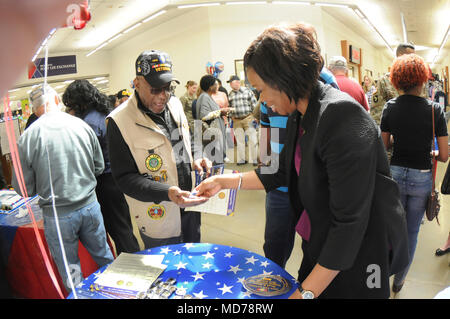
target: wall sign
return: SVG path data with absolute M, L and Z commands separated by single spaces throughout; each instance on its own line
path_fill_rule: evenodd
M 76 55 L 70 55 L 66 56 L 62 56 L 48 57 L 48 65 L 47 76 L 53 76 L 71 74 L 77 73 Z M 31 79 L 44 77 L 45 58 L 39 58 L 34 61 L 36 62 L 31 62 L 28 69 L 28 78 Z

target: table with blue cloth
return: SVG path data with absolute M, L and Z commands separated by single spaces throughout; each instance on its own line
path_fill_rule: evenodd
M 142 251 L 136 254 L 155 255 L 164 255 L 163 264 L 168 266 L 159 277 L 163 282 L 172 278 L 176 280 L 176 289 L 197 299 L 287 299 L 298 287 L 297 280 L 275 263 L 264 257 L 250 251 L 238 248 L 216 244 L 202 243 L 185 243 L 181 244 L 163 246 Z M 268 297 L 254 294 L 246 290 L 243 285 L 244 280 L 255 275 L 279 275 L 288 281 L 292 285 L 289 291 L 281 295 Z M 108 267 L 105 266 L 90 276 L 76 287 L 77 299 L 114 299 L 112 295 L 105 294 L 94 289 L 96 279 Z M 173 293 L 168 299 L 178 298 L 179 294 Z M 74 298 L 72 293 L 68 298 Z

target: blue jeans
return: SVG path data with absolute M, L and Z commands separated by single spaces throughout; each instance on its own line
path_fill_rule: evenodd
M 95 201 L 86 206 L 71 212 L 62 214 L 58 219 L 66 256 L 71 277 L 75 286 L 83 280 L 78 252 L 79 239 L 100 268 L 108 264 L 113 261 L 113 255 L 107 243 L 105 229 L 99 203 Z M 67 290 L 70 291 L 70 283 L 65 268 L 58 238 L 54 216 L 44 214 L 44 228 L 45 236 L 49 249 L 58 269 Z
M 397 166 L 391 166 L 391 172 L 393 179 L 397 182 L 400 191 L 401 201 L 406 213 L 408 236 L 409 260 L 408 266 L 401 272 L 396 274 L 394 278 L 394 283 L 399 286 L 403 283 L 411 265 L 413 260 L 417 244 L 417 240 L 420 227 L 426 208 L 427 200 L 432 188 L 432 174 L 431 170 L 421 170 Z
M 291 254 L 294 245 L 296 220 L 294 221 L 292 210 L 289 199 L 288 193 L 275 190 L 268 193 L 266 197 L 266 221 L 264 238 L 265 242 L 263 248 L 265 255 L 265 257 L 277 263 L 280 267 L 284 268 Z

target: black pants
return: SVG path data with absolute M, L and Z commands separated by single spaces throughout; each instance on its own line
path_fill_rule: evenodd
M 7 260 L 6 256 L 0 256 L 0 299 L 7 299 L 12 298 L 12 296 L 6 274 L 6 264 Z M 0 238 L 0 252 L 3 252 L 3 245 L 1 235 Z
M 96 192 L 98 200 L 100 204 L 106 231 L 114 241 L 118 256 L 121 252 L 133 253 L 141 250 L 140 249 L 138 242 L 133 233 L 133 229 L 128 205 L 123 194 L 119 189 L 110 173 L 106 173 L 97 177 L 97 183 Z
M 201 212 L 187 211 L 181 208 L 181 222 L 182 242 L 187 243 L 196 243 L 200 242 L 201 236 L 200 230 L 201 226 Z

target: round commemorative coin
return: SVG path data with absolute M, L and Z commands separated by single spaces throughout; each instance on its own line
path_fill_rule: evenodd
M 245 289 L 251 293 L 262 296 L 275 296 L 282 295 L 286 293 L 290 290 L 292 286 L 289 281 L 282 277 L 278 275 L 258 275 L 247 278 L 243 281 L 243 285 Z

